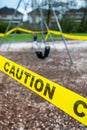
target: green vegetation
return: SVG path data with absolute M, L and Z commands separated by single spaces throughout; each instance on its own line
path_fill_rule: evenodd
M 32 38 L 32 34 L 10 34 L 9 36 L 5 37 L 5 42 L 14 41 L 30 41 Z M 0 38 L 0 42 L 1 40 L 3 38 Z
M 33 41 L 33 34 L 19 33 L 21 34 L 10 34 L 9 36 L 5 37 L 5 42 L 14 41 Z M 42 39 L 42 35 L 40 34 L 38 34 L 38 40 L 41 40 Z M 3 38 L 0 38 L 0 42 L 1 40 Z
M 10 34 L 9 36 L 5 37 L 5 42 L 14 41 L 21 41 L 19 42 L 24 41 L 33 41 L 33 34 L 19 33 L 21 34 Z M 38 40 L 41 40 L 42 39 L 42 35 L 40 34 L 38 34 Z M 0 42 L 1 40 L 3 38 L 0 38 Z
M 11 42 L 15 41 L 13 42 L 19 41 L 17 42 L 26 41 L 33 41 L 33 35 L 32 34 L 28 34 L 22 33 L 20 34 L 10 34 L 10 35 L 6 37 L 4 42 L 6 42 L 13 41 Z M 54 40 L 58 40 L 61 39 L 61 36 L 57 35 L 49 35 L 48 39 L 46 40 L 53 40 L 49 37 L 51 36 Z M 83 36 L 87 36 L 87 33 L 69 33 L 73 35 Z M 39 42 L 42 38 L 42 34 L 39 34 L 37 35 L 38 37 Z M 3 38 L 0 38 L 0 42 L 1 40 Z M 46 36 L 46 35 L 47 34 L 43 35 Z
M 20 34 L 10 34 L 9 36 L 5 37 L 5 42 L 13 41 L 17 42 L 16 41 L 22 42 L 20 41 L 33 41 L 33 34 L 26 34 L 22 33 Z M 60 39 L 60 36 L 54 35 L 52 35 L 52 38 L 57 40 Z M 42 34 L 37 34 L 38 40 L 39 41 L 43 40 L 42 39 Z M 50 35 L 49 36 L 47 40 L 51 40 Z M 47 34 L 44 34 L 44 38 L 46 35 Z M 0 42 L 1 40 L 3 38 L 0 38 Z
M 4 33 L 9 23 L 8 21 L 4 21 L 0 20 L 0 33 Z M 16 26 L 13 24 L 12 23 L 9 29 L 10 30 Z

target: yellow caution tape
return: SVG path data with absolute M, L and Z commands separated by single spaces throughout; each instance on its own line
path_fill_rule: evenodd
M 62 35 L 62 33 L 58 31 L 49 30 L 48 33 L 49 31 L 49 35 L 51 33 L 57 35 Z
M 49 35 L 49 31 L 45 37 L 45 40 L 47 40 Z
M 47 34 L 45 38 L 46 41 L 48 39 L 48 35 L 51 34 L 60 35 L 66 38 L 70 39 L 83 40 L 87 40 L 87 36 L 78 36 L 64 33 L 58 31 L 48 30 L 49 31 L 44 31 L 44 33 L 48 33 Z M 15 28 L 14 28 L 9 31 L 5 34 L 0 33 L 0 37 L 8 36 L 9 35 L 15 31 L 19 31 L 27 33 L 35 34 L 39 34 L 43 32 L 39 31 L 35 31 L 37 32 L 29 30 L 18 27 L 17 27 Z
M 7 36 L 11 34 L 12 33 L 18 29 L 14 28 L 12 29 L 5 34 L 5 36 Z
M 28 30 L 21 28 L 17 27 L 19 28 L 14 28 L 9 31 L 5 34 L 7 36 L 14 32 L 15 31 L 19 31 L 27 33 L 29 33 L 33 34 L 34 32 L 30 30 Z
M 7 36 L 16 31 L 18 31 L 26 33 L 35 34 L 39 34 L 43 32 L 39 31 L 36 31 L 36 32 L 29 30 L 18 27 L 17 27 L 15 28 L 14 28 L 8 31 L 6 34 L 0 33 L 0 37 L 2 37 Z M 45 34 L 47 31 L 44 31 Z
M 19 28 L 16 28 L 17 30 L 22 32 L 29 33 L 33 34 L 34 32 L 33 31 L 21 28 L 17 27 Z
M 76 93 L 72 91 L 65 88 L 64 87 L 49 80 L 44 77 L 41 76 L 21 66 L 6 58 L 2 56 L 0 56 L 0 70 L 14 79 L 29 89 L 36 93 L 40 96 L 42 97 L 62 110 L 66 113 L 68 114 L 80 122 L 87 126 L 87 98 L 83 97 Z
M 81 36 L 71 35 L 63 33 L 62 32 L 62 36 L 68 39 L 72 39 L 75 40 L 73 39 L 80 40 L 87 40 L 87 36 Z
M 2 33 L 0 33 L 0 37 L 4 37 L 5 35 Z
M 60 35 L 68 39 L 73 39 L 76 40 L 74 39 L 79 40 L 87 40 L 87 36 L 78 36 L 70 34 L 63 33 L 58 31 L 49 30 L 49 32 L 48 30 L 49 34 L 52 33 L 50 34 Z M 45 38 L 48 39 L 48 37 Z

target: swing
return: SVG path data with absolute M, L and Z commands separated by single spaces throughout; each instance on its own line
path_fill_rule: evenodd
M 50 46 L 45 46 L 44 55 L 41 50 L 37 50 L 36 52 L 36 56 L 40 59 L 47 59 L 49 57 L 50 51 Z M 37 42 L 37 35 L 34 35 L 34 42 Z
M 44 57 L 45 59 L 49 57 L 50 51 L 50 46 L 46 46 L 45 48 Z
M 50 51 L 50 47 L 48 46 L 45 47 L 44 56 L 41 51 L 36 51 L 36 54 L 39 59 L 47 59 L 49 57 Z
M 34 40 L 39 48 L 36 52 L 37 57 L 41 59 L 45 59 L 49 57 L 50 51 L 50 46 L 45 46 L 44 55 L 42 52 L 40 48 L 37 43 L 37 35 L 36 37 L 35 35 Z M 40 12 L 41 18 L 41 23 L 42 37 L 43 42 L 44 40 L 44 35 L 43 30 L 44 32 L 43 22 L 46 24 L 44 24 L 46 27 L 47 31 L 49 31 L 49 28 L 46 22 L 46 20 L 44 20 L 43 11 L 42 13 L 42 8 L 40 6 L 39 2 L 36 0 L 37 4 L 37 9 L 38 7 Z M 20 5 L 22 1 L 23 0 L 19 0 L 19 2 L 13 14 L 12 19 L 10 22 L 9 23 L 5 31 L 5 35 L 7 33 L 12 23 L 12 20 L 13 20 Z M 61 36 L 65 46 L 66 51 L 69 57 L 71 64 L 73 64 L 73 61 L 69 50 L 67 44 L 66 40 L 63 36 L 62 34 Z M 62 32 L 62 29 L 58 19 L 55 11 L 51 2 L 51 8 L 54 16 L 57 23 L 57 26 L 60 32 Z M 5 39 L 4 36 L 1 40 L 0 45 L 0 48 L 3 43 Z M 23 5 L 25 5 L 25 9 L 26 11 L 27 7 L 29 0 L 28 1 L 28 2 Z M 34 21 L 34 26 L 35 24 L 35 20 Z M 35 14 L 34 17 L 35 18 Z M 50 36 L 51 38 L 51 35 Z
M 42 53 L 42 51 L 41 51 L 41 47 L 39 47 L 39 49 L 36 51 L 36 55 L 39 59 L 47 59 L 49 57 L 49 54 L 50 54 L 50 46 L 45 46 L 44 54 Z M 43 26 L 44 17 L 43 17 L 43 14 L 41 8 L 39 7 L 39 4 L 38 7 L 39 7 L 40 15 L 41 15 L 41 30 L 42 30 L 42 38 L 44 42 L 44 33 L 43 33 L 44 27 Z M 34 40 L 34 42 L 36 42 L 37 43 L 37 35 L 36 34 L 34 35 L 34 39 L 33 40 Z M 37 3 L 38 4 L 38 2 Z M 34 21 L 35 22 L 35 21 Z M 34 23 L 35 24 L 35 23 Z M 38 45 L 38 44 L 37 45 Z

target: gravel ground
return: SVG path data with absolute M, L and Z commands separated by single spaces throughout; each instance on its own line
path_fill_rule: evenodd
M 26 88 L 17 82 L 6 75 L 4 73 L 0 72 L 0 130 L 87 130 L 87 127 L 77 121 L 53 105 L 46 101 L 42 98 Z M 50 58 L 47 60 L 41 60 L 36 57 L 34 49 L 26 49 L 22 48 L 21 50 L 17 51 L 1 51 L 0 54 L 27 68 L 55 82 L 60 84 L 73 91 L 83 96 L 87 97 L 87 49 L 86 47 L 82 48 L 81 47 L 77 48 L 74 47 L 70 49 L 70 51 L 72 55 L 74 63 L 75 64 L 71 65 L 66 52 L 65 50 L 58 50 L 60 51 L 55 50 L 51 50 Z

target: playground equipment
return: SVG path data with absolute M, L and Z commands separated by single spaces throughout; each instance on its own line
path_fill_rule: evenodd
M 45 59 L 49 57 L 50 51 L 50 46 L 45 46 L 44 54 L 42 54 L 42 51 L 40 49 L 36 51 L 36 54 L 39 59 Z M 34 43 L 35 41 L 37 45 L 37 35 L 34 35 Z
M 45 39 L 44 35 L 43 24 L 45 25 L 48 32 L 49 32 L 49 28 L 47 24 L 45 18 L 44 20 L 42 8 L 40 5 L 38 0 L 32 0 L 35 1 L 37 3 L 36 6 L 37 4 L 36 8 L 38 8 L 41 16 L 41 28 L 42 38 L 42 42 L 43 42 L 45 46 L 44 50 L 44 54 L 42 53 L 41 48 L 40 46 L 38 49 L 37 51 L 36 49 L 36 54 L 38 58 L 43 59 L 45 59 L 49 57 L 50 51 L 50 46 L 46 45 L 45 40 L 43 39 Z M 12 19 L 9 23 L 5 31 L 5 35 L 7 33 L 12 23 L 13 18 L 14 20 L 14 16 L 15 16 L 18 9 L 19 8 L 21 3 L 23 2 L 25 7 L 25 10 L 27 10 L 27 6 L 29 2 L 30 1 L 24 2 L 24 0 L 19 0 L 17 7 L 15 10 L 14 15 L 13 13 Z M 51 7 L 53 14 L 55 18 L 55 20 L 57 24 L 58 30 L 62 33 L 60 34 L 64 33 L 62 32 L 62 28 L 61 27 L 57 16 L 54 8 L 51 2 Z M 66 51 L 69 57 L 71 64 L 73 64 L 73 62 L 69 49 L 68 49 L 66 41 L 64 37 L 62 36 L 64 35 L 61 35 L 61 37 L 65 46 Z M 37 40 L 37 36 L 34 35 L 34 37 L 33 41 L 39 42 Z M 0 43 L 0 47 L 3 43 L 5 38 L 3 37 Z M 53 39 L 50 33 L 49 36 L 50 34 L 50 38 L 52 41 L 53 43 Z

